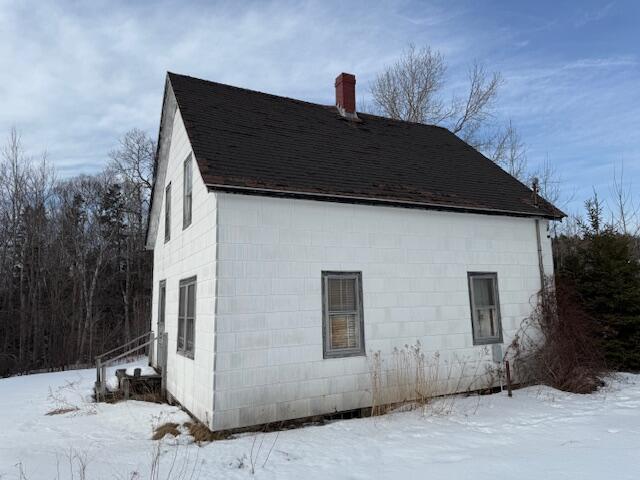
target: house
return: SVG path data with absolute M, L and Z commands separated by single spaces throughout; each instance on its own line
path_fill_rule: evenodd
M 494 361 L 490 345 L 508 345 L 524 317 L 532 311 L 543 278 L 553 270 L 547 225 L 564 214 L 444 128 L 392 120 L 355 111 L 355 76 L 343 73 L 335 80 L 336 106 L 325 106 L 169 73 L 166 78 L 147 240 L 154 257 L 152 325 L 157 334 L 166 334 L 166 385 L 169 395 L 214 431 L 362 408 L 371 405 L 371 352 L 389 356 L 394 349 L 420 342 L 423 350 L 451 359 L 469 355 L 488 365 Z

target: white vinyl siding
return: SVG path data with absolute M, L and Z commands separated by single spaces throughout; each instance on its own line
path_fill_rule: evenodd
M 497 273 L 486 273 L 470 272 L 468 275 L 473 337 L 474 344 L 481 344 L 502 343 L 502 332 L 500 314 L 497 280 Z
M 362 304 L 361 272 L 322 272 L 324 357 L 326 358 L 364 355 L 364 334 Z
M 195 318 L 196 296 L 196 277 L 191 278 L 180 281 L 179 294 L 178 325 L 177 344 L 177 352 L 192 359 L 194 357 L 195 335 Z

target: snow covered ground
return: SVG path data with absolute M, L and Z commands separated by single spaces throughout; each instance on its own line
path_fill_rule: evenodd
M 0 479 L 24 478 L 29 479 L 82 478 L 77 471 L 86 464 L 86 479 L 177 478 L 209 479 L 232 478 L 284 479 L 369 478 L 430 479 L 483 478 L 554 479 L 634 479 L 640 477 L 640 375 L 617 375 L 602 392 L 591 395 L 573 395 L 546 388 L 535 387 L 516 391 L 511 399 L 504 394 L 456 399 L 451 415 L 437 415 L 417 411 L 387 415 L 382 417 L 350 420 L 276 433 L 246 435 L 197 447 L 187 434 L 160 442 L 150 440 L 153 426 L 169 421 L 181 423 L 189 418 L 175 407 L 132 401 L 111 405 L 86 403 L 96 374 L 93 369 L 18 377 L 0 380 Z M 54 415 L 45 415 L 55 409 L 74 410 Z M 160 464 L 153 466 L 157 448 L 160 452 Z

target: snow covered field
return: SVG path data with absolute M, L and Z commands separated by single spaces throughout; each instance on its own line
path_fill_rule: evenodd
M 210 479 L 233 478 L 283 479 L 370 478 L 430 479 L 483 478 L 554 479 L 631 479 L 640 477 L 640 375 L 619 375 L 600 393 L 585 396 L 568 394 L 547 388 L 532 388 L 516 391 L 512 400 L 504 394 L 456 399 L 453 414 L 441 416 L 415 411 L 373 418 L 338 421 L 327 425 L 267 434 L 246 434 L 238 438 L 196 446 L 187 434 L 160 442 L 150 440 L 153 426 L 167 421 L 184 422 L 189 418 L 175 407 L 132 401 L 111 405 L 85 403 L 95 377 L 94 369 L 0 379 L 0 479 L 24 478 L 29 479 L 82 478 L 77 471 L 85 463 L 87 479 L 176 478 Z M 160 447 L 160 464 L 152 475 L 154 452 Z M 55 409 L 75 409 L 66 414 L 45 415 Z

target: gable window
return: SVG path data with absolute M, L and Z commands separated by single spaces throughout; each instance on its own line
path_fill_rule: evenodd
M 184 163 L 183 180 L 183 229 L 188 227 L 191 223 L 192 217 L 192 156 L 190 154 Z
M 324 353 L 324 358 L 328 358 L 365 355 L 364 340 L 364 332 L 362 298 L 362 279 L 361 272 L 322 272 L 323 321 Z
M 180 281 L 179 290 L 178 335 L 177 333 L 177 352 L 190 358 L 194 358 L 195 346 L 195 318 L 196 296 L 196 277 L 192 277 Z
M 497 273 L 469 272 L 468 276 L 472 322 L 473 340 L 475 345 L 498 343 L 502 343 L 502 332 L 500 314 L 497 279 Z
M 166 188 L 165 193 L 165 220 L 164 224 L 165 234 L 165 242 L 169 241 L 171 234 L 171 225 L 170 221 L 171 211 L 171 183 L 169 183 Z

